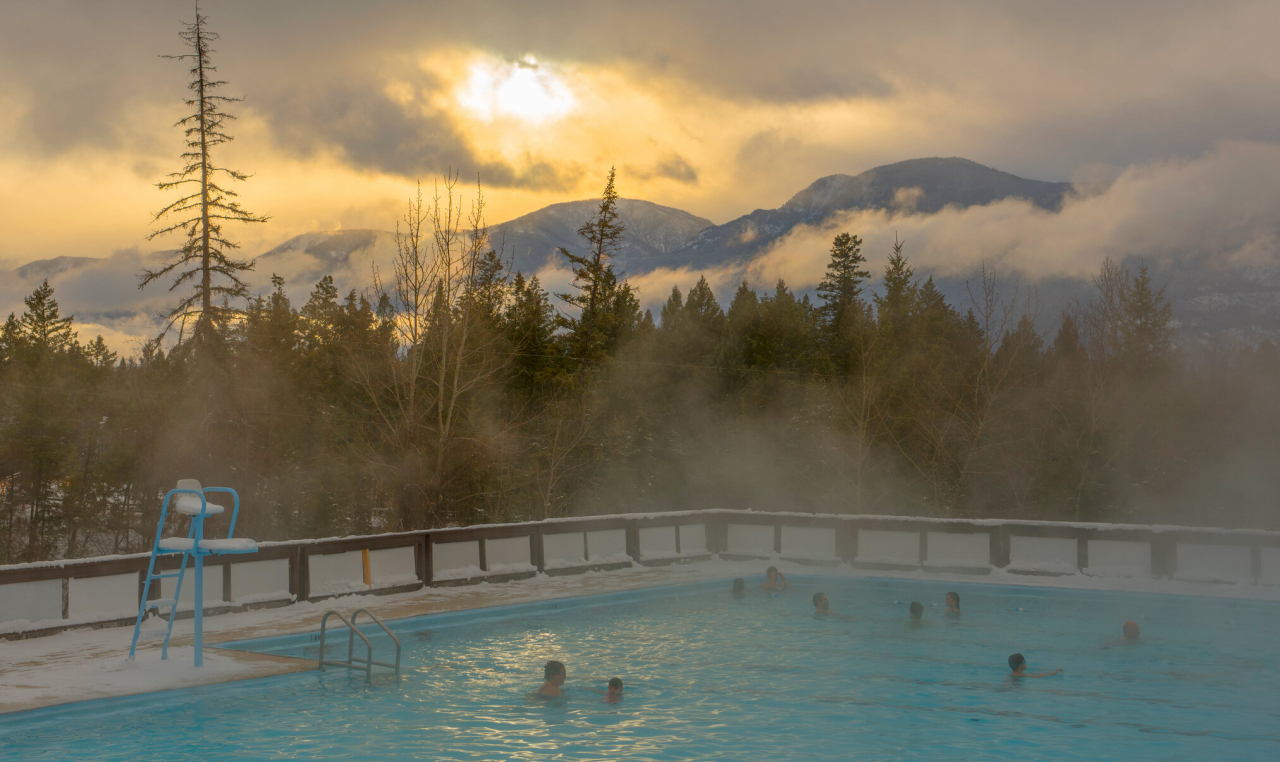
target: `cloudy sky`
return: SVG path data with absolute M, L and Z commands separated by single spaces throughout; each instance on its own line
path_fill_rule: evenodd
M 819 176 L 923 156 L 961 156 L 1026 177 L 1050 180 L 1112 180 L 1127 171 L 1140 179 L 1222 157 L 1240 167 L 1240 179 L 1202 168 L 1190 176 L 1205 182 L 1275 184 L 1275 174 L 1257 167 L 1280 167 L 1280 57 L 1273 53 L 1280 3 L 1096 3 L 612 2 L 464 3 L 205 0 L 201 8 L 220 37 L 215 60 L 231 94 L 243 96 L 225 162 L 255 176 L 240 188 L 246 207 L 271 216 L 269 224 L 231 231 L 251 256 L 298 233 L 339 228 L 391 228 L 416 177 L 427 180 L 452 167 L 488 188 L 490 222 L 498 222 L 558 201 L 595 196 L 609 165 L 618 166 L 621 194 L 677 207 L 721 223 L 759 207 L 775 207 Z M 186 1 L 40 2 L 0 6 L 0 266 L 63 255 L 113 257 L 130 267 L 129 251 L 150 251 L 151 214 L 167 201 L 153 184 L 176 165 L 182 137 L 171 125 L 183 115 L 185 67 L 159 55 L 183 52 L 176 32 L 193 11 Z M 1079 226 L 1097 228 L 1094 218 L 1080 213 Z

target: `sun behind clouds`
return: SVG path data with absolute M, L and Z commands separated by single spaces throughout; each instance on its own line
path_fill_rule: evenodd
M 575 98 L 569 86 L 553 72 L 539 64 L 533 56 L 528 55 L 516 62 L 481 60 L 471 65 L 467 79 L 458 90 L 456 96 L 459 103 L 475 117 L 487 122 L 500 117 L 510 117 L 530 123 L 542 123 L 560 118 L 571 112 L 575 105 Z

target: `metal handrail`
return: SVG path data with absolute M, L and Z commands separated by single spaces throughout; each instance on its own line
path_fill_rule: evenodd
M 379 618 L 366 608 L 361 608 L 352 613 L 351 622 L 353 628 L 361 612 L 365 614 L 387 634 L 392 639 L 395 644 L 396 652 L 395 663 L 377 662 L 371 660 L 372 652 L 370 652 L 370 666 L 374 665 L 383 666 L 390 668 L 394 668 L 398 677 L 400 673 L 401 651 L 401 644 L 399 640 L 383 622 Z M 349 661 L 352 657 L 349 652 Z
M 329 610 L 323 615 L 320 633 L 320 639 L 318 661 L 318 668 L 323 672 L 326 665 L 345 667 L 351 669 L 364 669 L 366 673 L 366 678 L 371 680 L 372 656 L 372 645 L 366 636 L 353 626 L 351 622 L 339 612 L 335 610 Z M 325 659 L 325 638 L 327 621 L 330 616 L 336 616 L 349 628 L 349 637 L 348 660 L 344 662 Z M 367 648 L 368 658 L 364 660 L 364 667 L 357 666 L 352 658 L 353 654 L 354 639 L 357 634 L 363 640 Z

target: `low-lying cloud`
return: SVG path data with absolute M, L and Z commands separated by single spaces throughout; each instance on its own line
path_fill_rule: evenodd
M 908 259 L 917 269 L 944 275 L 966 275 L 983 265 L 1032 282 L 1054 277 L 1087 278 L 1107 259 L 1137 258 L 1161 267 L 1189 261 L 1211 269 L 1280 266 L 1280 156 L 1280 145 L 1236 142 L 1223 144 L 1197 159 L 1129 167 L 1106 187 L 1090 186 L 1067 198 L 1060 212 L 1049 212 L 1017 198 L 965 209 L 950 207 L 932 215 L 899 210 L 853 210 L 838 214 L 818 226 L 799 225 L 754 260 L 710 268 L 660 269 L 631 278 L 648 304 L 661 304 L 674 284 L 685 290 L 703 276 L 724 296 L 743 278 L 756 287 L 771 287 L 780 277 L 794 290 L 815 287 L 826 269 L 832 237 L 845 230 L 861 237 L 874 276 L 881 271 L 896 237 L 905 242 Z

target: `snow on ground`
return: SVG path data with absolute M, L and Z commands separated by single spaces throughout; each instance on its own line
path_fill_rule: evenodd
M 50 636 L 16 641 L 0 641 L 0 714 L 96 698 L 104 698 L 272 675 L 314 668 L 313 661 L 222 650 L 210 646 L 229 641 L 317 630 L 323 612 L 332 608 L 348 613 L 364 606 L 385 620 L 434 613 L 707 580 L 761 575 L 766 566 L 775 565 L 788 574 L 809 574 L 1002 584 L 1280 600 L 1280 587 L 1242 584 L 1214 584 L 1132 578 L 1104 578 L 1076 575 L 1055 577 L 1019 575 L 995 569 L 990 575 L 952 574 L 922 571 L 866 571 L 843 566 L 807 566 L 779 560 L 730 561 L 717 559 L 706 562 L 557 576 L 541 576 L 510 582 L 434 588 L 386 596 L 358 595 L 204 618 L 205 667 L 193 668 L 193 619 L 176 621 L 167 662 L 158 659 L 165 622 L 154 618 L 145 625 L 135 662 L 125 662 L 133 628 L 123 627 L 72 630 Z

